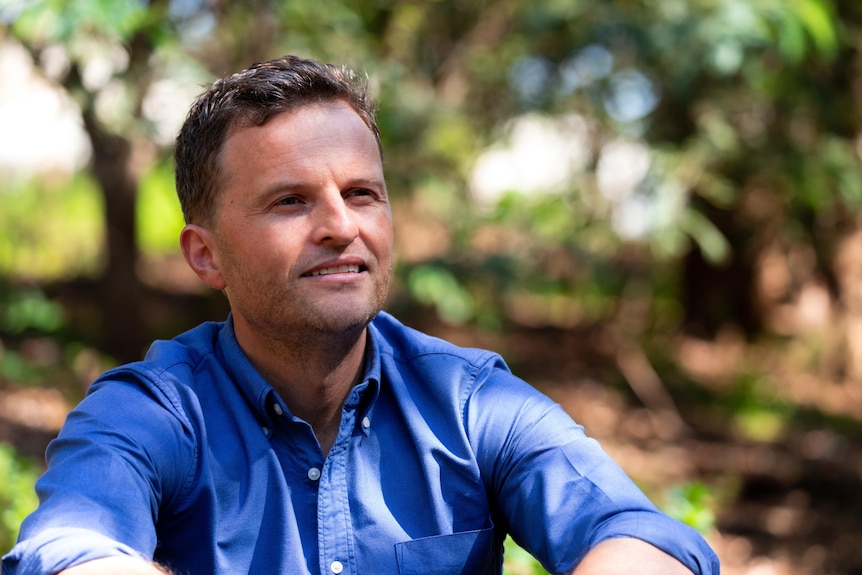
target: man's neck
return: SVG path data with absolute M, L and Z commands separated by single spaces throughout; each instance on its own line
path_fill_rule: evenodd
M 367 329 L 363 329 L 357 333 L 330 335 L 316 333 L 293 339 L 289 342 L 259 337 L 249 330 L 244 330 L 240 327 L 237 331 L 237 340 L 252 363 L 259 372 L 276 391 L 294 415 L 308 422 L 312 427 L 324 454 L 328 453 L 336 438 L 340 424 L 342 406 L 351 389 L 359 382 L 363 369 Z

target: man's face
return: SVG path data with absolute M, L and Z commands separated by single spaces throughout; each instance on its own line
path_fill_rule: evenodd
M 264 126 L 240 128 L 226 140 L 220 158 L 224 182 L 218 198 L 212 230 L 213 265 L 217 269 L 209 285 L 227 291 L 238 332 L 247 329 L 260 336 L 282 339 L 313 330 L 320 332 L 343 332 L 364 326 L 377 314 L 385 300 L 390 282 L 393 235 L 391 214 L 378 144 L 371 131 L 348 105 L 338 102 L 308 105 L 274 118 Z

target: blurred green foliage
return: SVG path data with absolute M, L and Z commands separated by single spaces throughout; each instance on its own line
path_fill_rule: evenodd
M 14 334 L 19 334 L 29 330 L 35 330 L 42 333 L 56 333 L 64 323 L 64 314 L 62 309 L 56 302 L 50 301 L 40 290 L 33 288 L 13 291 L 0 299 L 0 321 L 3 325 L 5 330 Z
M 465 323 L 473 317 L 475 312 L 475 307 L 472 296 L 462 286 L 451 272 L 444 267 L 432 265 L 424 265 L 411 270 L 408 280 L 409 289 L 415 298 L 421 303 L 434 305 L 439 316 L 445 321 L 457 324 Z
M 177 253 L 179 243 L 179 234 L 184 224 L 183 216 L 175 193 L 172 166 L 166 163 L 157 165 L 142 178 L 139 197 L 137 201 L 138 207 L 136 214 L 139 246 L 144 253 L 154 254 Z M 152 224 L 158 221 L 158 225 Z
M 548 575 L 548 573 L 534 557 L 517 545 L 511 537 L 507 537 L 504 543 L 504 575 Z
M 25 37 L 43 36 L 65 42 L 81 39 L 82 35 L 94 31 L 120 39 L 125 38 L 140 25 L 141 21 L 147 18 L 149 13 L 146 4 L 135 0 L 42 0 L 38 2 L 32 2 L 18 13 L 15 19 L 15 26 L 18 33 Z
M 6 179 L 0 193 L 1 343 L 33 333 L 73 338 L 94 332 L 91 315 L 61 316 L 55 305 L 28 287 L 38 282 L 111 274 L 109 230 L 133 228 L 132 240 L 145 257 L 175 254 L 182 220 L 173 192 L 169 150 L 176 125 L 201 84 L 258 60 L 290 52 L 350 64 L 366 73 L 379 104 L 386 168 L 402 255 L 396 271 L 395 307 L 423 314 L 432 309 L 442 322 L 503 331 L 516 327 L 602 330 L 586 349 L 561 348 L 560 358 L 631 344 L 643 347 L 674 394 L 722 413 L 721 429 L 752 443 L 778 441 L 801 422 L 782 375 L 804 369 L 823 379 L 850 377 L 841 317 L 854 301 L 835 259 L 843 240 L 858 230 L 862 195 L 859 70 L 862 3 L 836 0 L 610 0 L 599 3 L 582 0 L 439 0 L 434 2 L 273 0 L 246 2 L 99 0 L 0 0 L 0 40 L 25 46 L 34 66 L 81 110 L 91 140 L 107 135 L 114 146 L 94 147 L 92 161 L 78 175 L 44 174 Z M 684 333 L 711 341 L 729 327 L 747 343 L 763 341 L 772 363 L 729 360 L 719 376 L 702 376 L 678 366 L 677 344 Z M 776 316 L 799 302 L 805 287 L 826 285 L 833 312 L 829 324 L 804 333 L 799 326 L 777 328 Z M 669 494 L 669 512 L 702 530 L 714 522 L 715 500 L 701 484 L 686 484 Z M 134 183 L 132 224 L 110 209 L 122 189 L 98 178 L 99 159 Z M 0 380 L 19 382 L 37 378 L 30 361 L 11 346 L 0 353 Z M 766 256 L 779 258 L 782 271 L 765 294 L 762 287 Z M 834 425 L 832 418 L 807 418 L 819 425 Z M 481 185 L 479 166 L 490 166 Z M 506 553 L 516 563 L 519 550 Z
M 33 486 L 37 477 L 37 469 L 35 465 L 19 456 L 13 447 L 4 443 L 0 443 L 0 475 L 3 479 L 0 483 L 0 549 L 6 550 L 11 549 L 17 537 L 20 525 L 26 515 L 33 511 L 36 507 L 38 502 Z
M 707 535 L 715 526 L 714 496 L 710 487 L 701 482 L 689 482 L 670 489 L 662 509 L 667 514 Z
M 651 282 L 669 276 L 653 297 L 684 299 L 687 287 L 678 271 L 692 253 L 701 256 L 717 273 L 736 263 L 752 266 L 750 251 L 761 244 L 813 244 L 824 268 L 830 266 L 822 232 L 835 236 L 853 227 L 848 215 L 862 205 L 862 177 L 855 145 L 852 95 L 840 91 L 840 72 L 854 47 L 849 39 L 861 19 L 856 8 L 826 0 L 763 1 L 722 0 L 585 3 L 501 1 L 457 3 L 335 2 L 323 10 L 314 1 L 211 4 L 204 2 L 13 2 L 5 11 L 11 37 L 26 44 L 37 59 L 63 48 L 67 74 L 51 72 L 86 109 L 90 101 L 103 127 L 126 140 L 156 142 L 162 151 L 138 165 L 137 240 L 144 253 L 176 253 L 176 235 L 182 224 L 173 196 L 168 160 L 170 137 L 159 133 L 159 107 L 146 99 L 169 84 L 185 99 L 197 84 L 256 59 L 291 52 L 352 64 L 367 73 L 378 100 L 393 202 L 417 219 L 446 227 L 448 237 L 423 257 L 401 261 L 404 293 L 420 304 L 433 306 L 445 322 L 503 326 L 525 291 L 536 301 L 594 296 L 580 320 L 607 321 L 625 295 L 625 286 L 636 276 Z M 552 170 L 540 157 L 556 155 L 567 142 L 581 146 L 576 164 L 554 186 L 536 189 L 519 175 L 477 204 L 474 167 L 489 151 L 509 142 L 530 114 L 555 121 L 563 136 L 532 159 L 533 172 Z M 621 188 L 607 179 L 645 161 L 641 175 Z M 754 195 L 780 212 L 746 215 Z M 8 261 L 20 258 L 24 244 L 9 235 Z M 147 68 L 137 67 L 134 59 L 144 39 L 150 57 Z M 29 256 L 31 273 L 52 275 L 51 267 Z M 495 230 L 500 239 L 477 245 L 487 231 Z M 642 159 L 612 153 L 625 145 Z M 75 72 L 85 80 L 74 85 L 63 79 Z M 65 257 L 69 265 L 93 259 Z M 50 243 L 39 252 L 60 253 Z M 565 128 L 574 120 L 585 132 Z
M 90 178 L 82 174 L 69 179 L 45 177 L 9 181 L 0 191 L 0 250 L 0 276 L 35 281 L 96 274 L 102 249 L 103 212 L 99 197 Z
M 56 335 L 62 328 L 65 322 L 64 312 L 59 304 L 47 298 L 42 291 L 34 287 L 12 290 L 0 285 L 0 324 L 2 331 L 14 337 L 19 337 L 29 333 L 44 335 Z M 39 366 L 28 360 L 18 351 L 0 346 L 0 382 L 14 382 L 18 384 L 27 384 L 51 379 L 52 369 Z

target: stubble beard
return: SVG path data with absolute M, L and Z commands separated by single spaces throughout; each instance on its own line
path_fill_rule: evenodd
M 235 311 L 241 313 L 248 324 L 259 335 L 270 340 L 271 344 L 297 350 L 314 346 L 335 346 L 348 345 L 359 337 L 367 326 L 381 310 L 388 294 L 391 278 L 391 267 L 387 267 L 374 286 L 371 294 L 359 305 L 346 301 L 339 305 L 296 299 L 296 295 L 282 285 L 259 283 L 246 287 L 246 291 L 268 295 L 263 301 Z M 341 289 L 349 290 L 349 286 Z

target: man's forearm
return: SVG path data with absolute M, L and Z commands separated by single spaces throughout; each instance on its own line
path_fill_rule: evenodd
M 169 571 L 155 564 L 136 557 L 126 556 L 114 556 L 88 561 L 65 570 L 56 575 L 170 575 Z
M 648 543 L 632 538 L 618 538 L 603 541 L 587 553 L 587 554 L 571 575 L 630 575 L 634 573 L 641 575 L 693 575 L 690 570 L 674 558 Z

